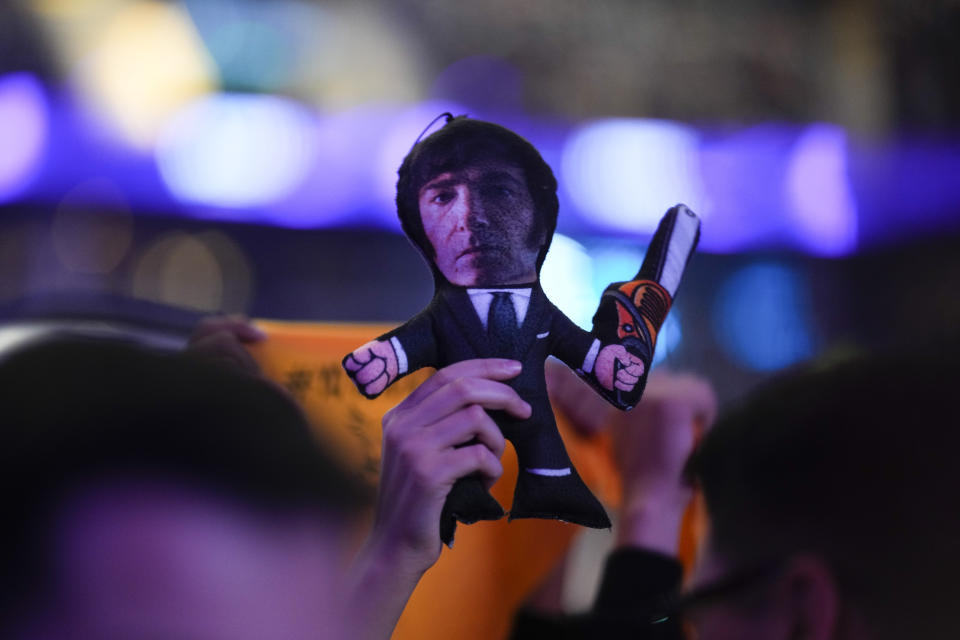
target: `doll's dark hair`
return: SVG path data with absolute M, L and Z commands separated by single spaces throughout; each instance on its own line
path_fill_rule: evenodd
M 435 253 L 423 227 L 418 204 L 419 192 L 428 181 L 443 173 L 459 170 L 479 161 L 494 160 L 516 165 L 522 170 L 535 207 L 535 226 L 532 232 L 533 238 L 543 232 L 544 241 L 537 258 L 537 270 L 541 267 L 556 227 L 558 210 L 557 183 L 550 167 L 531 143 L 515 133 L 499 125 L 462 116 L 449 118 L 445 126 L 415 144 L 399 168 L 396 199 L 398 214 L 404 232 L 419 247 L 426 257 L 433 258 Z

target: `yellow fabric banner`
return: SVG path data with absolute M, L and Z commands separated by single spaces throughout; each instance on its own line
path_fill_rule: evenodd
M 460 640 L 503 638 L 508 631 L 512 615 L 528 594 L 565 553 L 580 527 L 555 520 L 503 520 L 458 527 L 454 550 L 445 548 L 438 563 L 425 575 L 409 603 L 393 636 L 397 640 L 456 638 Z M 362 397 L 339 364 L 345 354 L 393 327 L 369 324 L 312 324 L 258 320 L 255 324 L 268 334 L 268 339 L 249 348 L 266 376 L 287 388 L 299 402 L 321 438 L 340 450 L 345 459 L 375 486 L 379 467 L 382 416 L 433 372 L 425 369 L 399 380 L 374 401 Z M 620 487 L 607 435 L 584 437 L 572 429 L 564 416 L 558 413 L 558 425 L 569 454 L 584 480 L 609 509 L 619 504 Z M 505 474 L 491 491 L 505 509 L 510 508 L 517 472 L 516 458 L 509 446 L 503 460 Z

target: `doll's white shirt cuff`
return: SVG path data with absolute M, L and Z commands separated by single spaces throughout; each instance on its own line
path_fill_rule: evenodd
M 600 340 L 595 338 L 584 360 L 581 370 L 585 373 L 592 373 L 601 345 Z
M 397 359 L 398 369 L 398 375 L 402 375 L 406 373 L 408 368 L 408 362 L 406 354 L 400 342 L 396 336 L 390 338 L 390 343 L 394 350 Z

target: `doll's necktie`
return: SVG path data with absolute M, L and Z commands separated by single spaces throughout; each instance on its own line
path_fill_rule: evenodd
M 510 357 L 514 355 L 516 341 L 519 330 L 515 309 L 509 292 L 492 292 L 493 298 L 488 312 L 487 331 L 496 356 Z

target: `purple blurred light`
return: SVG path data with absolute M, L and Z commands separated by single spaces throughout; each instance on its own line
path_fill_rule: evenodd
M 96 129 L 67 95 L 50 97 L 33 75 L 18 73 L 0 77 L 0 201 L 31 201 L 55 204 L 79 182 L 107 175 L 116 182 L 134 210 L 292 227 L 373 227 L 398 230 L 394 200 L 397 167 L 425 126 L 444 110 L 503 123 L 534 143 L 559 176 L 561 208 L 558 230 L 571 236 L 594 234 L 642 243 L 666 206 L 684 200 L 705 217 L 700 249 L 720 253 L 790 248 L 817 255 L 840 255 L 921 234 L 960 228 L 960 139 L 904 137 L 873 143 L 851 141 L 842 129 L 828 125 L 797 126 L 768 124 L 746 128 L 695 128 L 678 123 L 625 120 L 571 123 L 513 112 L 489 113 L 461 103 L 430 101 L 413 105 L 370 104 L 336 113 L 320 114 L 304 105 L 274 96 L 236 96 L 210 101 L 184 122 L 178 136 L 169 134 L 157 156 L 125 147 Z
M 862 144 L 851 149 L 850 170 L 853 184 L 861 212 L 859 223 L 860 244 L 866 246 L 895 242 L 907 236 L 938 231 L 956 231 L 960 226 L 960 138 L 948 138 L 927 139 L 921 138 L 902 140 L 880 147 Z
M 37 78 L 31 74 L 23 72 L 0 77 L 0 160 L 0 202 L 13 199 L 29 184 L 40 167 L 46 144 L 49 125 L 49 110 L 43 87 Z
M 782 225 L 784 206 L 781 187 L 786 169 L 786 162 L 795 139 L 795 131 L 780 126 L 764 125 L 727 133 L 717 133 L 707 136 L 701 144 L 699 157 L 704 188 L 713 208 L 710 219 L 704 222 L 700 244 L 702 250 L 721 253 L 731 253 L 782 242 Z
M 363 107 L 319 117 L 314 128 L 314 161 L 301 185 L 281 202 L 262 213 L 269 222 L 281 226 L 301 228 L 359 224 L 359 212 L 377 211 L 380 207 L 378 182 L 374 181 L 371 166 L 371 150 L 377 149 L 394 111 L 383 106 L 369 105 Z
M 794 149 L 788 170 L 785 187 L 791 215 L 790 228 L 796 240 L 809 252 L 820 255 L 843 255 L 855 249 L 857 238 L 857 208 L 847 175 L 847 135 L 841 127 L 827 125 L 813 125 L 802 133 Z

